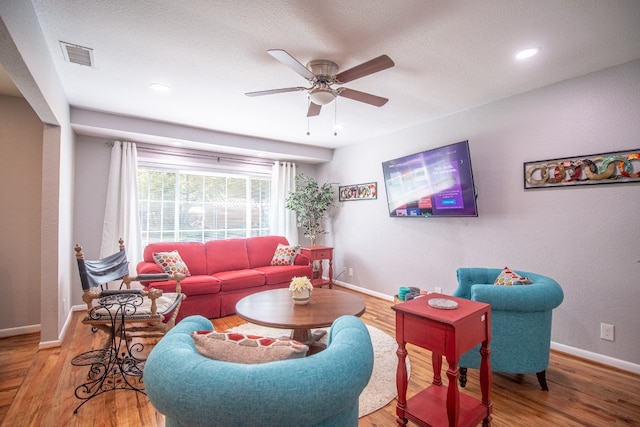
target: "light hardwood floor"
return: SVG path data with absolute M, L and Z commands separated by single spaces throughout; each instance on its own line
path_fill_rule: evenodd
M 100 346 L 100 333 L 92 334 L 89 328 L 78 321 L 85 312 L 77 312 L 61 348 L 38 350 L 39 333 L 0 339 L 0 420 L 3 426 L 91 426 L 146 427 L 165 426 L 164 417 L 155 410 L 144 395 L 131 391 L 108 392 L 89 401 L 74 416 L 73 411 L 79 402 L 74 396 L 74 388 L 83 382 L 87 368 L 71 366 L 70 361 L 75 355 Z M 517 375 L 493 374 L 493 427 L 533 426 L 640 426 L 640 376 L 590 362 L 552 351 L 547 377 L 550 392 L 540 391 L 535 375 Z M 408 392 L 409 397 L 429 384 L 432 378 L 430 352 L 409 345 L 408 349 L 412 369 Z M 395 323 L 390 301 L 360 294 L 365 299 L 367 308 L 362 320 L 394 336 Z M 359 427 L 393 427 L 396 423 L 394 400 L 385 407 L 360 419 Z M 245 322 L 236 315 L 212 321 L 217 329 L 227 329 Z M 479 397 L 477 371 L 470 370 L 466 393 Z M 146 350 L 151 350 L 153 342 L 148 340 Z

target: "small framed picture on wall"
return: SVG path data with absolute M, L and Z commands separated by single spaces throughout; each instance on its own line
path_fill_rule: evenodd
M 372 182 L 368 183 L 339 186 L 339 201 L 368 200 L 377 199 L 377 182 Z

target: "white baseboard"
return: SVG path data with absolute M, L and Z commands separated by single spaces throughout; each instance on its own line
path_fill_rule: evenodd
M 66 335 L 70 325 L 72 318 L 73 312 L 78 311 L 86 310 L 86 305 L 75 305 L 77 306 L 72 306 L 68 314 L 64 324 L 57 340 L 45 342 L 41 342 L 39 345 L 39 349 L 44 349 L 48 348 L 59 347 L 62 345 L 62 341 Z
M 572 347 L 562 344 L 554 342 L 551 342 L 551 348 L 558 351 L 562 352 L 584 359 L 623 370 L 638 374 L 640 374 L 640 365 L 603 355 Z M 337 284 L 346 288 L 369 295 L 377 297 L 385 300 L 394 301 L 394 297 L 340 281 L 333 281 Z
M 40 342 L 39 349 L 44 349 L 49 348 L 60 347 L 65 336 L 70 326 L 70 323 L 72 319 L 73 312 L 76 311 L 86 310 L 86 305 L 78 305 L 76 306 L 72 306 L 68 314 L 64 324 L 57 340 L 50 341 L 44 342 Z
M 0 331 L 0 338 L 12 337 L 13 336 L 29 334 L 38 332 L 41 330 L 40 323 L 35 325 L 31 325 L 12 328 L 2 329 Z
M 580 358 L 585 359 L 633 373 L 640 374 L 640 365 L 603 355 L 572 347 L 562 344 L 554 342 L 551 342 L 551 348 L 555 350 L 575 356 Z
M 383 299 L 385 300 L 394 301 L 394 297 L 379 292 L 373 291 L 369 289 L 364 288 L 340 281 L 334 281 L 334 283 L 340 286 L 362 293 Z
M 46 349 L 50 348 L 61 347 L 63 341 L 59 339 L 57 340 L 40 342 L 38 348 L 38 350 Z

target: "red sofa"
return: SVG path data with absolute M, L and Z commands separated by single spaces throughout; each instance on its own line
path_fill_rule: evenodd
M 297 254 L 293 265 L 281 266 L 270 265 L 278 244 L 289 245 L 287 238 L 280 236 L 261 236 L 243 239 L 233 239 L 209 241 L 205 243 L 195 242 L 165 242 L 149 244 L 144 250 L 143 259 L 137 266 L 137 274 L 161 273 L 162 269 L 154 262 L 153 254 L 159 252 L 168 252 L 176 250 L 189 269 L 190 275 L 181 281 L 182 291 L 187 297 L 183 302 L 176 321 L 191 315 L 199 314 L 210 319 L 222 317 L 235 313 L 235 305 L 241 298 L 254 293 L 271 289 L 287 287 L 293 277 L 306 276 L 312 278 L 312 269 L 309 258 L 301 254 Z M 175 281 L 141 283 L 146 288 L 154 287 L 167 292 L 175 292 Z

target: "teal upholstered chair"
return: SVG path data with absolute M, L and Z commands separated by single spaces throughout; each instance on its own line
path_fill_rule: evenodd
M 518 373 L 536 373 L 542 390 L 548 390 L 546 372 L 549 362 L 552 316 L 552 310 L 561 304 L 564 296 L 562 289 L 555 280 L 538 274 L 522 271 L 515 272 L 530 279 L 533 284 L 508 286 L 495 286 L 494 282 L 502 270 L 497 268 L 461 268 L 457 270 L 458 286 L 453 295 L 459 297 L 490 304 L 492 311 L 492 334 L 490 359 L 493 372 Z M 480 359 L 479 348 L 475 348 L 462 356 L 459 361 L 461 387 L 466 386 L 466 368 L 475 369 L 479 368 Z
M 355 316 L 344 316 L 337 319 L 330 328 L 327 349 L 309 357 L 258 364 L 244 364 L 224 362 L 206 358 L 198 353 L 190 335 L 191 331 L 212 329 L 211 322 L 202 316 L 190 316 L 178 323 L 152 350 L 145 365 L 143 377 L 147 394 L 154 407 L 166 417 L 166 426 L 268 427 L 303 426 L 348 427 L 358 425 L 358 403 L 360 394 L 369 381 L 373 367 L 373 351 L 370 336 L 363 322 Z

